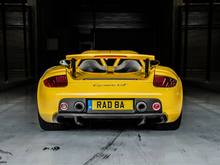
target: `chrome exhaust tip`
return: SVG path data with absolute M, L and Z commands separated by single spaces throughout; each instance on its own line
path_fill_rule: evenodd
M 142 102 L 138 102 L 136 105 L 136 110 L 139 112 L 145 112 L 147 109 L 147 104 L 145 102 L 141 101 Z
M 78 112 L 82 112 L 85 108 L 85 104 L 83 102 L 77 101 L 79 102 L 75 102 L 74 106 L 74 110 Z

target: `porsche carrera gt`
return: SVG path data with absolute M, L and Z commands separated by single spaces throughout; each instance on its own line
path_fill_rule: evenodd
M 94 50 L 90 50 L 79 54 L 66 55 L 66 59 L 60 61 L 60 65 L 48 69 L 39 80 L 37 94 L 38 111 L 39 123 L 42 129 L 47 130 L 65 129 L 65 122 L 71 122 L 78 125 L 83 125 L 83 121 L 89 119 L 136 119 L 140 121 L 138 124 L 140 125 L 148 123 L 159 126 L 164 129 L 173 130 L 179 128 L 181 121 L 182 113 L 183 91 L 181 80 L 175 72 L 171 68 L 160 65 L 154 55 L 140 54 L 134 51 Z

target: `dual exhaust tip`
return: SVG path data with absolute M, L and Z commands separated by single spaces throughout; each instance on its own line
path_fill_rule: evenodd
M 138 102 L 136 105 L 136 110 L 139 112 L 143 112 L 147 110 L 147 104 L 145 102 L 141 101 L 142 102 Z
M 78 112 L 82 112 L 85 108 L 85 104 L 82 102 L 78 101 L 76 102 L 75 102 L 74 106 L 74 110 Z

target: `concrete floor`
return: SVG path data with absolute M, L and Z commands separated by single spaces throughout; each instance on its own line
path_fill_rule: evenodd
M 35 92 L 33 88 L 27 87 L 0 93 L 0 164 L 33 165 L 37 164 L 41 165 L 45 164 L 86 165 L 96 164 L 95 165 L 103 164 L 150 165 L 172 164 L 185 165 L 196 164 L 203 165 L 219 165 L 220 159 L 220 94 L 193 88 L 185 88 L 183 121 L 181 127 L 175 131 L 162 131 L 152 130 L 135 127 L 114 125 L 114 126 L 99 127 L 94 125 L 89 128 L 78 128 L 74 130 L 62 131 L 46 132 L 40 129 L 38 125 Z

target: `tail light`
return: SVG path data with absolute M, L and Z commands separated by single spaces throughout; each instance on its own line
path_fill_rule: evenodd
M 178 81 L 170 77 L 158 75 L 156 75 L 154 76 L 153 85 L 156 87 L 174 87 L 176 84 L 177 82 Z
M 67 86 L 67 79 L 66 75 L 58 75 L 60 76 L 56 76 L 50 77 L 45 80 L 44 81 L 45 86 L 50 87 L 63 87 Z

